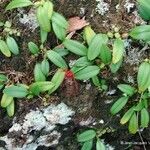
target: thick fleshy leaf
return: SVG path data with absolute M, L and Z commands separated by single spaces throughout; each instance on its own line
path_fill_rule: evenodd
M 100 69 L 98 66 L 88 66 L 84 68 L 76 73 L 75 74 L 75 78 L 81 80 L 86 80 L 91 78 L 95 76 L 99 73 Z
M 57 72 L 56 72 L 51 80 L 51 82 L 55 85 L 50 91 L 49 89 L 49 94 L 53 93 L 54 91 L 58 89 L 58 88 L 62 83 L 65 77 L 65 71 L 62 69 L 58 69 Z
M 149 113 L 147 109 L 145 108 L 144 107 L 141 111 L 141 127 L 144 128 L 148 127 L 149 123 Z
M 47 55 L 48 59 L 52 62 L 57 66 L 61 68 L 66 68 L 64 69 L 68 68 L 68 67 L 64 59 L 56 52 L 52 50 L 48 50 L 50 51 L 47 51 Z
M 87 130 L 77 136 L 78 143 L 79 142 L 83 142 L 88 141 L 92 139 L 96 136 L 96 132 L 94 130 L 90 129 L 91 130 Z
M 86 41 L 88 44 L 89 46 L 90 44 L 90 43 L 93 38 L 96 34 L 92 29 L 90 26 L 86 26 L 84 29 L 84 37 Z
M 108 46 L 104 44 L 103 44 L 101 48 L 100 55 L 101 56 L 99 56 L 103 63 L 105 64 L 109 64 L 111 62 L 112 56 L 111 52 Z
M 6 57 L 10 57 L 11 55 L 11 53 L 5 41 L 1 40 L 0 41 L 0 50 Z
M 50 32 L 51 28 L 50 23 L 50 21 L 47 10 L 44 6 L 39 6 L 37 9 L 37 19 L 41 28 L 43 31 Z
M 45 76 L 48 76 L 50 68 L 50 67 L 49 63 L 47 59 L 44 59 L 41 63 L 41 70 Z
M 119 61 L 123 59 L 123 55 L 125 50 L 124 48 L 124 44 L 122 40 L 120 39 L 116 39 L 113 46 L 113 50 L 112 63 L 115 64 L 119 62 Z
M 21 86 L 16 86 L 12 85 L 8 87 L 6 87 L 3 91 L 3 93 L 7 94 L 6 95 L 18 98 L 22 98 L 27 96 L 26 95 L 28 94 L 28 91 L 25 87 Z
M 19 49 L 17 44 L 14 38 L 10 37 L 7 37 L 6 42 L 10 51 L 14 54 L 17 55 L 19 54 Z
M 35 95 L 39 95 L 41 91 L 42 92 L 49 91 L 50 90 L 55 86 L 54 83 L 53 83 L 49 81 L 46 81 L 42 82 L 36 82 L 30 85 L 29 91 L 31 91 L 31 93 Z
M 120 68 L 122 64 L 123 60 L 122 58 L 120 61 L 119 61 L 115 64 L 111 63 L 110 68 L 112 73 L 116 73 Z
M 8 105 L 6 109 L 7 109 L 7 113 L 9 117 L 12 117 L 14 114 L 15 108 L 15 104 L 13 99 L 12 102 Z
M 64 28 L 60 26 L 54 22 L 52 22 L 52 24 L 53 30 L 58 39 L 62 40 L 62 42 L 65 38 L 67 33 L 65 28 Z
M 92 150 L 93 142 L 93 140 L 88 140 L 90 141 L 86 141 L 83 145 L 81 149 L 82 150 Z
M 123 124 L 127 123 L 133 114 L 134 112 L 134 107 L 132 107 L 124 114 L 125 115 L 121 118 L 120 123 Z
M 138 86 L 140 92 L 144 92 L 150 85 L 150 63 L 148 62 L 143 62 L 140 66 L 138 72 L 137 78 Z
M 66 48 L 73 53 L 74 53 L 81 56 L 85 56 L 87 53 L 87 48 L 82 44 L 77 41 L 68 39 L 66 39 L 63 43 Z
M 130 33 L 130 36 L 135 39 L 139 40 L 150 41 L 150 25 L 140 25 L 142 26 L 138 26 L 132 29 Z
M 135 111 L 130 119 L 129 124 L 129 128 L 128 126 L 129 130 L 129 131 L 131 134 L 135 134 L 137 132 L 138 128 L 138 121 Z
M 12 103 L 13 97 L 11 96 L 9 96 L 4 93 L 1 100 L 1 107 L 5 107 L 4 108 L 8 106 L 9 104 L 10 106 L 11 101 Z
M 38 63 L 35 65 L 34 72 L 34 78 L 36 82 L 41 81 L 45 81 L 46 79 L 46 78 L 41 69 L 41 65 L 42 64 Z
M 39 53 L 39 49 L 37 45 L 35 43 L 31 42 L 29 42 L 28 45 L 28 47 L 31 53 L 34 54 L 38 54 Z
M 125 106 L 128 101 L 129 97 L 122 97 L 120 98 L 115 102 L 111 108 L 110 112 L 111 110 L 111 114 L 115 115 L 117 113 Z
M 13 0 L 7 5 L 6 10 L 10 10 L 15 8 L 26 7 L 34 4 L 29 0 Z
M 59 26 L 65 29 L 69 28 L 68 27 L 68 23 L 64 17 L 60 14 L 56 12 L 53 12 L 52 17 L 52 22 L 53 22 Z
M 138 9 L 141 17 L 145 20 L 150 20 L 150 14 L 149 9 L 150 11 L 150 7 L 149 3 L 150 5 L 150 0 L 137 0 L 138 2 Z
M 127 84 L 119 84 L 117 87 L 124 93 L 128 95 L 128 96 L 132 96 L 136 91 L 137 90 L 133 87 Z
M 101 49 L 101 48 L 103 44 L 107 44 L 108 40 L 108 39 L 107 35 L 103 34 L 96 34 L 91 41 L 88 49 L 88 54 L 87 55 L 89 60 L 93 60 L 94 59 L 98 56 L 99 56 Z
M 96 150 L 106 150 L 104 143 L 103 143 L 98 139 L 97 138 L 96 146 Z

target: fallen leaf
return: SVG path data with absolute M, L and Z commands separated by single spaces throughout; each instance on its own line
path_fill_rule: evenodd
M 85 17 L 81 18 L 76 16 L 77 17 L 73 17 L 68 20 L 69 26 L 67 30 L 68 32 L 72 32 L 78 30 L 79 30 L 88 25 L 90 24 L 85 20 Z

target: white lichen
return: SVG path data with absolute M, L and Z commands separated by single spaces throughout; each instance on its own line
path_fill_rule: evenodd
M 91 115 L 88 119 L 84 120 L 83 120 L 78 124 L 82 126 L 87 126 L 93 123 L 94 123 L 95 120 Z
M 26 12 L 22 9 L 18 9 L 19 11 L 18 15 L 19 17 L 19 21 L 20 23 L 25 25 L 33 31 L 39 26 L 38 21 L 37 23 L 37 18 L 35 12 L 34 8 L 33 10 L 32 8 L 28 13 L 24 13 Z
M 37 147 L 43 145 L 41 146 L 46 146 L 46 147 L 54 145 L 58 143 L 61 136 L 61 133 L 58 132 L 53 129 L 59 124 L 64 125 L 70 121 L 72 116 L 74 115 L 74 111 L 67 106 L 66 104 L 62 103 L 61 103 L 57 105 L 52 104 L 49 106 L 45 108 L 37 108 L 36 110 L 32 110 L 27 114 L 26 115 L 23 120 L 19 120 L 19 122 L 15 123 L 15 119 L 13 125 L 9 130 L 9 132 L 6 136 L 0 137 L 0 140 L 5 141 L 7 150 L 13 150 L 11 149 L 18 150 L 36 150 Z M 34 134 L 32 134 L 36 132 L 42 132 L 45 134 L 40 134 L 39 137 L 34 137 Z M 17 138 L 18 140 L 21 136 L 24 140 L 25 139 L 23 144 L 20 140 L 18 143 Z M 12 138 L 9 136 L 8 135 L 11 134 L 12 132 L 14 136 Z
M 97 4 L 96 9 L 95 8 L 96 12 L 97 12 L 101 15 L 102 15 L 106 14 L 109 10 L 109 4 L 105 2 L 103 1 L 105 0 L 96 0 Z
M 131 9 L 134 8 L 135 4 L 130 2 L 129 0 L 126 0 L 124 6 L 125 10 L 126 8 L 127 13 L 130 13 Z

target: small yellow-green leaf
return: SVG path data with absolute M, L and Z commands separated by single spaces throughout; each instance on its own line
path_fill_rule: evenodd
M 86 26 L 84 29 L 84 37 L 88 44 L 89 45 L 91 41 L 96 34 L 92 29 L 90 26 Z
M 75 73 L 75 78 L 81 80 L 86 80 L 91 78 L 95 76 L 99 73 L 100 69 L 98 66 L 93 66 L 95 65 L 91 66 L 87 66 L 81 70 Z
M 47 59 L 44 59 L 41 63 L 41 70 L 45 76 L 48 76 L 50 68 L 50 67 L 49 63 Z
M 111 114 L 115 115 L 117 113 L 125 106 L 128 101 L 129 97 L 122 97 L 120 98 L 115 102 L 111 108 L 110 112 L 111 110 Z
M 61 68 L 65 68 L 64 69 L 68 68 L 68 67 L 64 59 L 56 52 L 52 50 L 48 50 L 50 51 L 47 51 L 47 55 L 48 59 L 52 62 L 57 66 Z
M 12 102 L 13 98 L 12 96 L 9 96 L 4 93 L 1 100 L 1 107 L 6 107 Z
M 124 46 L 124 44 L 122 40 L 120 39 L 116 39 L 113 46 L 113 50 L 112 63 L 115 64 L 119 62 L 119 61 L 123 59 L 124 49 L 125 51 Z
M 133 114 L 134 112 L 134 107 L 132 107 L 124 114 L 125 115 L 121 118 L 120 123 L 123 124 L 127 123 Z
M 144 128 L 148 127 L 149 123 L 149 113 L 147 109 L 145 108 L 144 107 L 141 111 L 141 127 Z
M 138 128 L 138 121 L 135 111 L 130 119 L 128 129 L 129 127 L 129 131 L 131 134 L 135 134 L 137 132 Z
M 15 8 L 26 7 L 34 4 L 29 0 L 13 0 L 7 5 L 6 10 L 10 10 Z
M 85 56 L 87 53 L 87 49 L 84 45 L 77 41 L 68 39 L 65 39 L 65 41 L 63 43 L 66 48 L 73 53 L 74 53 L 81 56 Z
M 10 57 L 11 55 L 11 53 L 5 41 L 1 40 L 0 41 L 0 50 L 6 57 Z
M 19 54 L 19 49 L 17 44 L 14 38 L 8 36 L 6 40 L 6 42 L 10 51 L 14 54 L 17 55 Z
M 91 130 L 87 130 L 77 136 L 78 143 L 79 142 L 83 142 L 88 141 L 92 139 L 96 136 L 96 132 L 94 130 L 90 129 Z
M 46 8 L 46 12 L 47 10 L 49 21 L 51 19 L 53 12 L 53 3 L 52 2 L 48 0 L 49 1 L 44 2 L 43 6 L 44 8 L 45 10 Z
M 15 107 L 14 100 L 12 100 L 12 102 L 8 105 L 6 109 L 7 111 L 8 116 L 11 117 L 14 115 Z
M 140 66 L 138 72 L 137 78 L 138 86 L 140 92 L 144 92 L 150 85 L 150 63 L 148 62 L 143 62 Z

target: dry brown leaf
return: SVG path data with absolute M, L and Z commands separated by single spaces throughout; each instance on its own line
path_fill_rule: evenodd
M 68 20 L 69 26 L 67 31 L 69 32 L 73 32 L 74 31 L 79 30 L 88 25 L 90 24 L 85 20 L 85 17 L 82 18 L 78 17 L 73 17 Z

